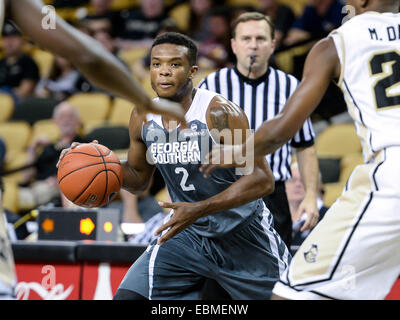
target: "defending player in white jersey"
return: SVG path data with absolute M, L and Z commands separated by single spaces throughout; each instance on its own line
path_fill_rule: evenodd
M 400 25 L 399 0 L 348 0 L 347 4 L 353 6 L 357 15 L 314 46 L 307 58 L 301 83 L 279 116 L 263 124 L 247 142 L 231 151 L 240 153 L 254 143 L 255 157 L 271 153 L 292 137 L 319 103 L 331 80 L 335 80 L 343 92 L 348 106 L 348 110 L 355 123 L 358 134 L 362 141 L 365 163 L 355 168 L 342 194 L 299 248 L 290 265 L 274 288 L 274 298 L 301 299 L 384 299 L 400 273 L 400 186 L 398 182 L 400 178 L 400 66 Z M 211 165 L 202 166 L 202 171 L 207 175 L 216 167 L 227 167 L 233 164 Z M 215 149 L 209 156 L 214 160 L 223 160 L 221 150 Z

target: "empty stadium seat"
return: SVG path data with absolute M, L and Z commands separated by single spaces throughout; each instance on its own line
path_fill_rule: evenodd
M 37 121 L 47 119 L 51 119 L 53 115 L 53 111 L 58 102 L 57 100 L 46 98 L 42 98 L 30 97 L 15 105 L 14 111 L 10 119 L 16 121 L 25 121 L 32 125 Z
M 124 99 L 119 98 L 115 98 L 114 102 L 113 102 L 110 114 L 108 121 L 113 125 L 121 125 L 128 126 L 132 111 L 134 107 L 134 105 L 130 102 Z
M 38 66 L 41 78 L 42 77 L 48 77 L 53 64 L 54 59 L 54 55 L 52 53 L 37 48 L 35 49 L 34 49 L 31 55 L 34 60 Z
M 19 209 L 19 205 L 18 204 L 19 200 L 18 193 L 18 184 L 14 181 L 12 181 L 4 180 L 4 191 L 2 199 L 2 204 L 3 208 L 7 209 L 15 213 L 17 213 Z
M 81 121 L 84 125 L 90 121 L 105 121 L 108 115 L 110 108 L 110 99 L 108 95 L 101 93 L 78 93 L 68 98 L 68 102 L 78 109 Z
M 320 133 L 317 137 L 315 141 L 315 145 L 317 152 L 318 157 L 338 157 L 340 158 L 350 153 L 354 153 L 361 152 L 361 145 L 360 138 L 357 136 L 354 124 L 350 123 L 345 123 L 343 124 L 335 124 L 328 127 Z
M 119 55 L 119 56 L 126 64 L 131 65 L 136 61 L 144 57 L 148 54 L 149 50 L 148 48 L 134 48 L 136 49 L 131 49 L 122 51 Z
M 324 184 L 324 189 L 325 193 L 323 197 L 324 204 L 329 207 L 334 203 L 341 194 L 343 191 L 345 184 L 346 183 L 340 182 L 337 182 L 333 183 L 328 183 Z
M 178 5 L 170 10 L 169 15 L 170 18 L 173 19 L 181 31 L 182 30 L 183 32 L 187 32 L 189 27 L 190 15 L 190 4 L 188 3 L 183 3 L 179 5 Z
M 139 4 L 139 1 L 137 0 L 112 0 L 111 5 L 111 10 L 117 11 L 121 10 L 128 9 Z
M 104 145 L 110 149 L 113 150 L 128 149 L 130 141 L 129 134 L 129 129 L 124 126 L 105 126 L 99 127 L 94 129 L 86 135 L 86 139 L 90 141 L 94 140 L 98 140 L 99 143 Z
M 33 132 L 32 131 L 32 136 L 30 142 L 31 142 L 35 141 L 38 137 L 42 136 L 46 136 L 52 143 L 54 143 L 59 140 L 60 135 L 60 131 L 58 127 L 53 121 L 54 120 L 40 120 L 35 123 L 32 128 Z
M 19 151 L 23 150 L 27 147 L 31 137 L 32 129 L 30 125 L 26 122 L 22 121 L 10 121 L 8 122 L 0 123 L 0 137 L 2 137 L 6 145 L 7 149 L 7 154 L 13 151 Z
M 11 116 L 13 112 L 14 108 L 14 102 L 11 96 L 7 94 L 1 93 L 0 94 L 0 122 L 7 121 Z
M 157 97 L 157 96 L 151 85 L 150 72 L 143 77 L 142 83 L 141 81 L 142 86 L 148 95 L 152 98 Z
M 364 163 L 363 157 L 362 153 L 358 152 L 360 153 L 351 153 L 342 157 L 341 162 L 341 171 L 339 181 L 346 183 L 346 182 L 351 174 L 355 167 L 363 163 Z
M 193 79 L 193 84 L 196 88 L 200 83 L 201 81 L 211 73 L 217 71 L 217 69 L 206 69 L 199 71 Z
M 11 171 L 15 169 L 19 169 L 27 165 L 28 161 L 28 155 L 26 151 L 24 150 L 17 150 L 19 151 L 15 151 L 7 152 L 7 153 L 5 161 L 3 168 L 4 172 L 6 172 Z M 4 181 L 20 184 L 23 181 L 22 176 L 22 171 L 24 170 L 19 170 L 12 173 L 4 175 L 3 177 Z

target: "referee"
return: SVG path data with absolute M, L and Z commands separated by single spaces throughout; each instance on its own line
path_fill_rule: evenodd
M 299 82 L 296 78 L 270 66 L 268 62 L 275 46 L 273 25 L 267 16 L 257 12 L 248 12 L 240 15 L 232 24 L 232 32 L 231 47 L 237 59 L 236 67 L 230 68 L 224 68 L 207 76 L 198 86 L 218 93 L 235 103 L 243 109 L 247 116 L 250 124 L 250 128 L 256 130 L 262 123 L 275 117 L 283 108 L 287 100 L 295 90 Z M 290 168 L 293 148 L 296 152 L 300 173 L 306 189 L 306 195 L 297 212 L 296 219 L 307 213 L 307 219 L 303 226 L 302 231 L 314 227 L 318 220 L 319 215 L 316 202 L 317 198 L 318 162 L 314 146 L 314 134 L 311 121 L 308 119 L 292 140 L 272 154 L 266 157 L 275 176 L 275 193 L 265 197 L 264 201 L 274 216 L 274 227 L 290 250 L 292 235 L 292 221 L 285 189 L 285 181 L 291 178 Z

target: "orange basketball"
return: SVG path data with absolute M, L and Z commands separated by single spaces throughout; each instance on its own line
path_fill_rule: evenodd
M 102 144 L 86 143 L 78 146 L 68 151 L 60 162 L 58 169 L 58 181 L 61 191 L 70 201 L 79 206 L 90 208 L 103 206 L 109 203 L 117 194 L 121 188 L 123 175 L 120 161 L 116 155 L 109 149 Z

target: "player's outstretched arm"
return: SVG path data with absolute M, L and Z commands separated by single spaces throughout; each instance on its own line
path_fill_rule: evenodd
M 304 67 L 302 81 L 288 101 L 282 111 L 277 117 L 266 122 L 255 132 L 254 139 L 254 149 L 255 157 L 272 153 L 292 138 L 315 109 L 318 105 L 323 97 L 332 79 L 340 74 L 340 63 L 333 40 L 330 38 L 325 38 L 317 43 L 312 49 L 308 55 Z
M 179 120 L 183 120 L 184 112 L 180 105 L 175 103 L 163 101 L 159 102 L 152 101 L 137 81 L 126 67 L 112 54 L 104 48 L 99 42 L 76 29 L 71 26 L 62 19 L 57 17 L 55 29 L 43 29 L 42 24 L 43 16 L 41 12 L 44 5 L 41 0 L 19 0 L 9 2 L 9 12 L 12 19 L 24 34 L 28 35 L 35 43 L 57 55 L 63 56 L 76 66 L 92 83 L 103 89 L 128 100 L 134 103 L 139 112 L 148 112 L 159 113 L 171 116 Z
M 199 218 L 225 210 L 239 206 L 262 197 L 274 191 L 274 180 L 273 175 L 264 157 L 260 157 L 254 160 L 254 167 L 251 174 L 243 176 L 222 192 L 206 200 L 192 203 L 185 202 L 167 203 L 159 203 L 163 208 L 173 208 L 174 214 L 170 220 L 156 231 L 156 235 L 169 228 L 170 228 L 158 241 L 159 244 L 163 243 L 168 240 L 194 222 Z M 241 109 L 229 101 L 217 95 L 211 102 L 207 112 L 207 123 L 210 133 L 218 131 L 226 130 L 230 131 L 232 136 L 234 135 L 234 130 L 241 130 L 243 142 L 246 136 L 246 132 L 249 128 L 247 118 Z M 214 135 L 214 140 L 219 141 L 226 144 L 228 139 Z
M 332 38 L 325 38 L 317 43 L 308 54 L 303 72 L 303 76 L 302 81 L 288 101 L 279 115 L 272 119 L 263 123 L 261 127 L 249 138 L 245 144 L 230 149 L 234 154 L 232 159 L 240 159 L 242 154 L 251 154 L 255 157 L 269 154 L 275 151 L 293 137 L 320 102 L 327 89 L 330 82 L 333 77 L 338 77 L 340 70 L 340 63 Z M 214 170 L 219 167 L 223 167 L 238 166 L 236 162 L 226 162 L 222 155 L 222 151 L 216 148 L 208 155 L 209 163 L 202 166 L 201 171 L 207 176 Z M 253 152 L 248 152 L 248 150 L 253 150 Z

